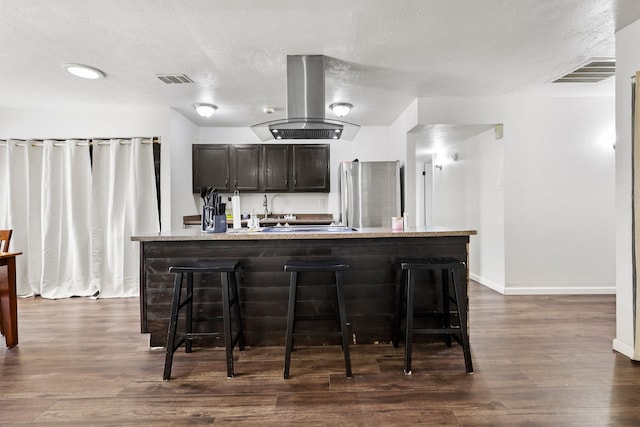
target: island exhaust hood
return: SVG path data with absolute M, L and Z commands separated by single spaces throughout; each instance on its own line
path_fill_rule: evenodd
M 325 118 L 325 86 L 324 82 L 325 56 L 319 55 L 287 55 L 287 118 L 258 124 L 251 127 L 262 141 L 272 140 L 311 139 L 340 139 L 353 140 L 360 127 L 354 124 L 338 120 Z

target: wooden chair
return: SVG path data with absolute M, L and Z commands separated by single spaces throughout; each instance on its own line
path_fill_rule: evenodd
M 0 252 L 9 252 L 9 246 L 12 233 L 12 230 L 0 230 Z M 0 281 L 5 281 L 8 279 L 5 277 L 8 273 L 4 267 L 0 271 Z M 0 324 L 0 334 L 5 335 L 4 327 L 1 321 Z M 0 319 L 2 315 L 2 308 L 0 304 Z
M 8 252 L 9 250 L 9 246 L 12 233 L 12 230 L 8 229 L 10 230 L 0 230 L 0 251 L 3 252 Z

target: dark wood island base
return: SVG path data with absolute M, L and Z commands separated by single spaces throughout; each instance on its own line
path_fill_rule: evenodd
M 468 262 L 469 237 L 476 231 L 449 230 L 437 228 L 430 228 L 423 231 L 392 232 L 388 229 L 365 229 L 350 233 L 267 233 L 253 232 L 204 234 L 197 230 L 186 230 L 153 236 L 137 236 L 132 239 L 140 242 L 140 264 L 141 286 L 140 292 L 141 332 L 150 334 L 150 346 L 165 346 L 174 277 L 168 271 L 169 265 L 186 260 L 195 261 L 233 259 L 240 259 L 239 288 L 246 346 L 263 346 L 284 345 L 289 284 L 289 275 L 283 271 L 283 266 L 289 259 L 333 257 L 344 259 L 352 266 L 344 275 L 344 290 L 351 337 L 354 344 L 391 342 L 392 338 L 394 302 L 394 291 L 399 276 L 394 260 L 399 257 L 452 257 Z M 321 307 L 323 312 L 336 306 L 334 289 L 326 285 L 333 283 L 333 276 L 327 272 L 301 274 L 299 291 L 303 309 L 311 314 Z M 213 276 L 201 277 L 197 274 L 194 278 L 194 292 L 201 303 L 193 308 L 195 313 L 221 309 L 219 283 L 219 277 Z M 297 341 L 298 345 L 339 344 L 332 338 L 308 337 Z M 437 295 L 421 295 L 417 289 L 416 299 L 420 298 L 426 306 L 435 305 Z M 468 266 L 461 279 L 467 292 Z M 318 328 L 329 328 L 333 325 L 328 321 L 327 325 L 319 324 Z M 223 346 L 224 342 L 206 343 Z

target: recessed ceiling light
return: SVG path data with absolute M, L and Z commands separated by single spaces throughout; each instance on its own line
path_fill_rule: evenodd
M 216 105 L 212 104 L 203 103 L 199 103 L 193 105 L 198 115 L 202 117 L 207 118 L 211 117 L 218 108 Z
M 98 69 L 89 66 L 78 64 L 64 64 L 63 67 L 66 71 L 75 76 L 87 79 L 100 79 L 106 76 L 104 72 Z

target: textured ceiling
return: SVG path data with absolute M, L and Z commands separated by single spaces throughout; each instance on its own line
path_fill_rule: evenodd
M 0 0 L 0 108 L 31 107 L 155 105 L 175 108 L 200 126 L 245 126 L 285 116 L 286 54 L 322 54 L 331 58 L 326 75 L 326 104 L 343 100 L 355 105 L 347 120 L 363 125 L 389 125 L 415 97 L 496 95 L 514 92 L 549 93 L 613 94 L 613 80 L 587 85 L 550 85 L 552 79 L 592 57 L 614 57 L 614 30 L 640 17 L 640 2 L 607 0 L 349 0 L 298 1 L 294 0 L 142 0 L 38 0 L 20 1 Z M 83 63 L 102 69 L 108 78 L 97 81 L 85 81 L 66 74 L 61 67 L 64 63 Z M 220 108 L 212 118 L 206 120 L 197 118 L 190 107 L 194 102 L 213 102 Z M 195 84 L 165 85 L 153 74 L 187 74 Z M 275 113 L 267 117 L 261 110 L 266 106 L 275 107 Z

